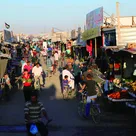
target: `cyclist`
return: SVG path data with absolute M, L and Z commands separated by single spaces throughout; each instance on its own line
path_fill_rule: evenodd
M 92 74 L 88 74 L 86 77 L 86 81 L 83 83 L 82 90 L 78 91 L 82 93 L 84 89 L 87 93 L 87 98 L 86 111 L 85 116 L 88 117 L 90 112 L 90 105 L 91 101 L 94 102 L 97 97 L 96 86 L 97 85 L 95 81 L 91 79 L 93 78 Z
M 35 82 L 34 86 L 36 89 L 36 82 L 39 78 L 40 82 L 40 86 L 43 87 L 44 85 L 43 84 L 43 80 L 42 73 L 43 75 L 43 70 L 39 63 L 37 63 L 36 66 L 33 67 L 32 72 L 33 73 Z
M 48 135 L 48 131 L 44 124 L 41 120 L 42 119 L 41 115 L 45 115 L 43 116 L 49 121 L 50 121 L 43 105 L 42 102 L 38 101 L 37 92 L 36 94 L 37 90 L 33 91 L 35 92 L 32 92 L 31 96 L 31 100 L 28 102 L 26 102 L 24 110 L 25 118 L 26 125 L 28 136 L 36 136 L 30 133 L 30 131 L 31 125 L 34 124 L 36 125 L 41 136 L 46 136 Z
M 87 75 L 90 74 L 92 75 L 92 68 L 90 66 L 87 70 L 87 71 L 84 72 L 82 76 L 82 79 L 85 80 L 86 80 Z

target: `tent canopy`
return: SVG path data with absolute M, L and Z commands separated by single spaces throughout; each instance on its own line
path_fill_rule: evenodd
M 2 78 L 3 77 L 7 67 L 8 59 L 0 59 L 0 78 Z

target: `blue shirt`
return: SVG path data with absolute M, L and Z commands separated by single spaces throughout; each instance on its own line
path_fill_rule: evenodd
M 68 86 L 68 80 L 64 80 L 64 78 L 62 82 L 63 88 L 67 86 Z

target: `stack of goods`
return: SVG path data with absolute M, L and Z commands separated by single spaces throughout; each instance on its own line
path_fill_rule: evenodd
M 132 94 L 136 99 L 136 81 L 134 82 L 128 82 L 126 83 L 129 88 L 129 93 Z
M 116 78 L 113 80 L 114 85 L 120 88 L 122 86 L 121 81 L 120 79 Z
M 127 91 L 126 90 L 122 90 L 122 91 L 115 92 L 111 94 L 108 95 L 109 98 L 116 99 L 123 99 L 130 98 L 130 97 Z
M 131 101 L 135 101 L 128 92 L 127 90 L 121 90 L 123 91 L 118 91 L 113 93 L 109 95 L 108 94 L 108 99 L 115 102 L 124 102 Z
M 131 102 L 126 102 L 126 105 L 131 108 L 136 109 L 136 84 L 136 80 L 135 82 L 131 81 L 132 82 L 126 82 L 126 84 L 129 88 L 128 92 L 135 100 L 135 101 Z

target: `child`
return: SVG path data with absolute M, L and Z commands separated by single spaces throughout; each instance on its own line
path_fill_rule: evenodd
M 9 89 L 10 91 L 11 87 L 11 84 L 10 79 L 8 75 L 9 74 L 5 74 L 4 76 L 5 82 Z
M 9 100 L 9 92 L 11 89 L 12 88 L 9 76 L 7 75 L 9 74 L 5 74 L 3 78 L 3 83 L 4 87 L 3 85 L 4 89 L 2 93 L 2 99 L 5 100 L 3 99 Z
M 68 93 L 69 85 L 68 77 L 69 76 L 65 75 L 63 81 L 62 80 L 63 93 L 63 97 L 66 98 L 68 97 Z
M 30 77 L 30 73 L 29 75 L 28 70 L 25 69 L 22 77 L 23 85 L 24 86 L 23 89 L 24 97 L 26 102 L 29 101 L 30 101 L 30 98 L 31 94 L 30 96 L 31 92 L 31 87 L 32 81 Z

